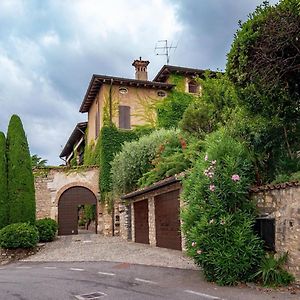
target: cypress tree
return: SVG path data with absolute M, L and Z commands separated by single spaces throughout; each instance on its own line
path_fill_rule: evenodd
M 9 224 L 9 213 L 7 189 L 7 169 L 6 148 L 6 141 L 4 133 L 0 132 L 0 229 L 4 227 Z
M 35 223 L 35 201 L 34 180 L 32 171 L 31 160 L 28 144 L 21 120 L 17 115 L 13 115 L 10 120 L 7 135 L 7 143 L 8 187 L 8 195 L 10 212 L 9 217 L 9 223 L 26 222 Z

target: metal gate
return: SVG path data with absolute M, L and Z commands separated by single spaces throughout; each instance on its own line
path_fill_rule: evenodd
M 141 200 L 143 201 L 134 202 L 134 220 L 135 226 L 134 230 L 135 238 L 135 242 L 140 243 L 149 244 L 149 233 L 148 212 L 148 200 Z
M 58 203 L 58 223 L 59 227 L 58 232 L 59 235 L 67 235 L 78 234 L 78 206 L 86 204 L 96 205 L 96 213 L 97 211 L 97 201 L 96 197 L 93 192 L 86 188 L 78 186 L 79 187 L 73 187 L 65 191 L 61 196 Z M 97 212 L 96 214 L 96 229 L 97 227 Z
M 181 243 L 180 220 L 180 203 L 179 198 L 180 190 L 175 190 L 170 192 L 159 195 L 155 197 L 155 214 L 156 236 L 156 245 L 159 247 L 181 250 Z

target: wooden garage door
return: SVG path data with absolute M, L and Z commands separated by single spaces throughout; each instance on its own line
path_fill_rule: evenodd
M 181 250 L 181 244 L 180 221 L 180 209 L 179 194 L 179 190 L 175 190 L 170 192 L 159 195 L 155 197 L 155 212 L 156 234 L 156 242 L 158 247 L 170 248 L 171 249 Z
M 78 205 L 91 204 L 97 205 L 97 200 L 94 194 L 88 189 L 84 187 L 77 187 L 73 187 L 65 191 L 61 196 L 59 200 L 58 207 L 58 223 L 59 227 L 58 232 L 59 235 L 65 235 L 78 234 Z
M 142 201 L 134 202 L 134 215 L 135 231 L 134 229 L 135 235 L 135 242 L 149 244 L 149 233 L 148 212 L 148 200 L 144 200 Z

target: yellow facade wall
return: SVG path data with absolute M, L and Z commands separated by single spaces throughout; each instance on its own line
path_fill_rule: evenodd
M 111 88 L 112 103 L 113 109 L 113 121 L 116 126 L 119 127 L 119 105 L 130 106 L 131 124 L 131 128 L 137 125 L 141 125 L 148 124 L 156 120 L 155 109 L 149 110 L 149 108 L 154 103 L 162 99 L 162 97 L 157 96 L 157 92 L 162 90 L 120 85 L 114 84 Z M 110 84 L 103 84 L 100 89 L 97 96 L 91 106 L 88 113 L 88 141 L 89 145 L 92 140 L 96 141 L 95 121 L 96 117 L 97 109 L 99 109 L 100 117 L 98 125 L 100 129 L 103 125 L 104 110 L 109 107 Z M 120 93 L 119 88 L 125 88 L 129 91 L 124 94 Z M 167 95 L 168 91 L 164 91 Z

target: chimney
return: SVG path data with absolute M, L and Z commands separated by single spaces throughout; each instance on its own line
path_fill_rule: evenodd
M 140 56 L 139 60 L 134 60 L 133 64 L 131 65 L 135 67 L 135 79 L 140 80 L 148 81 L 147 67 L 150 62 L 149 61 L 145 61 L 141 59 L 141 57 Z

